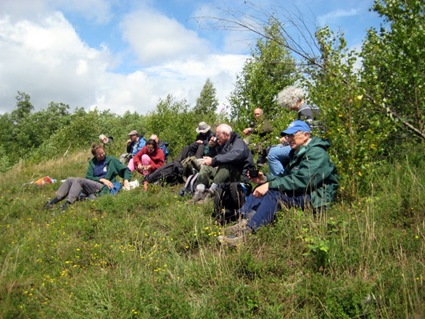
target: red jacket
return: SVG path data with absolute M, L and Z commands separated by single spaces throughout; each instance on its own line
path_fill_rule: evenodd
M 136 169 L 139 163 L 141 164 L 141 156 L 145 154 L 149 156 L 151 160 L 151 172 L 164 165 L 165 160 L 165 156 L 163 152 L 160 148 L 158 148 L 154 151 L 151 153 L 148 152 L 146 146 L 145 146 L 135 155 L 134 155 L 133 159 Z

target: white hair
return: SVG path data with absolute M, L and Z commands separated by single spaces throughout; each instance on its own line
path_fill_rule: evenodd
M 221 124 L 217 127 L 216 131 L 221 131 L 219 132 L 225 133 L 229 135 L 231 134 L 233 130 L 232 130 L 231 126 L 230 126 L 227 124 Z
M 277 98 L 277 103 L 279 106 L 288 108 L 295 107 L 299 101 L 301 101 L 305 96 L 304 90 L 300 88 L 295 86 L 288 86 L 278 93 Z

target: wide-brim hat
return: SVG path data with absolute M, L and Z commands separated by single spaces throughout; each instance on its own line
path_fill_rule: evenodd
M 305 122 L 301 120 L 297 120 L 292 122 L 291 122 L 287 129 L 281 132 L 281 136 L 292 135 L 299 131 L 307 132 L 311 133 L 311 129 L 309 125 Z
M 197 133 L 204 133 L 208 132 L 211 128 L 206 122 L 200 122 L 197 129 L 196 130 Z

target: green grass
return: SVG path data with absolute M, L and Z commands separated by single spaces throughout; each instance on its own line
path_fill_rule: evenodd
M 27 183 L 45 175 L 61 180 L 71 176 L 84 176 L 87 165 L 87 153 L 79 153 L 66 158 L 37 165 L 20 164 L 1 178 L 0 215 L 0 318 L 422 318 L 424 314 L 425 201 L 422 196 L 425 183 L 424 162 L 412 164 L 407 162 L 384 167 L 371 185 L 371 195 L 350 204 L 339 202 L 325 214 L 316 217 L 296 209 L 280 211 L 278 220 L 271 226 L 263 228 L 236 249 L 222 248 L 216 239 L 222 229 L 211 221 L 212 205 L 196 206 L 187 204 L 185 199 L 177 195 L 179 187 L 150 187 L 148 193 L 138 189 L 75 204 L 66 213 L 54 213 L 39 210 L 57 188 L 58 184 L 39 187 Z

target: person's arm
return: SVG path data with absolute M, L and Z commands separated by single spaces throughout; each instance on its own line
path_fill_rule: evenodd
M 212 158 L 212 163 L 210 164 L 214 167 L 217 166 L 221 164 L 234 163 L 242 163 L 248 156 L 249 150 L 246 146 L 245 142 L 241 139 L 237 138 L 234 142 L 230 150 L 227 152 L 223 154 L 219 154 Z
M 164 165 L 165 161 L 165 156 L 163 151 L 161 150 L 163 149 L 158 148 L 154 157 L 151 157 L 152 163 L 151 163 L 149 171 L 151 172 Z
M 145 147 L 143 148 L 133 156 L 134 166 L 137 167 L 138 167 L 139 164 L 141 164 L 141 157 L 142 155 L 146 154 L 146 149 Z

